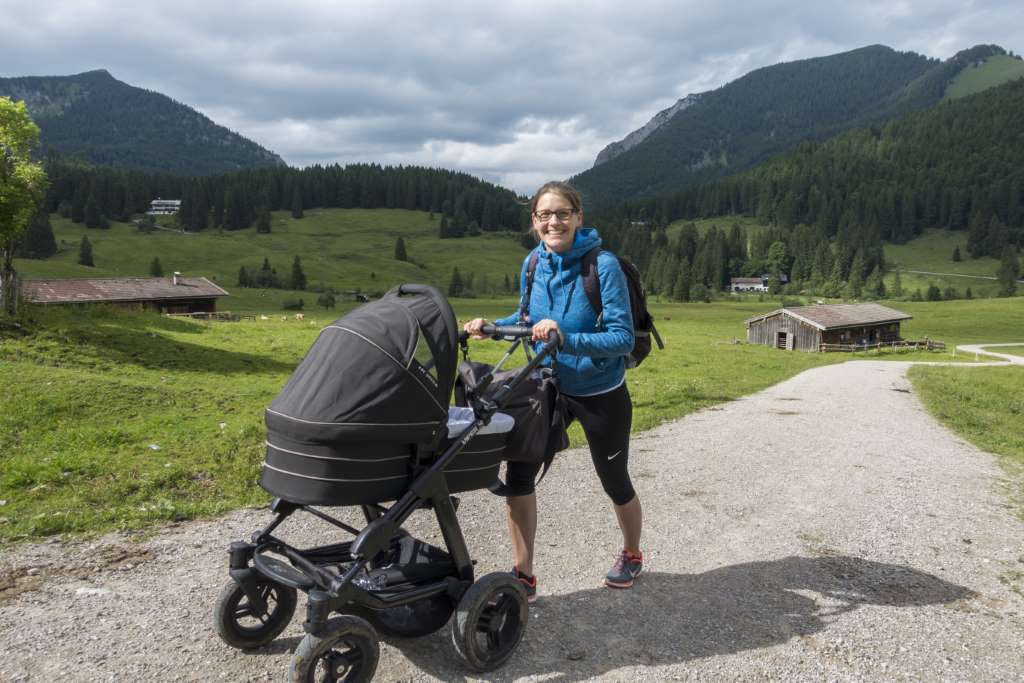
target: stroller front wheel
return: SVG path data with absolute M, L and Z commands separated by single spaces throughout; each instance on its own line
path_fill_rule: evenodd
M 490 671 L 503 665 L 511 656 L 523 637 L 528 619 L 528 604 L 525 590 L 518 580 L 509 573 L 495 572 L 483 577 L 469 588 L 460 600 L 455 617 L 452 621 L 451 632 L 454 647 L 471 668 L 479 672 Z
M 291 662 L 288 681 L 292 683 L 317 683 L 324 681 L 355 683 L 370 681 L 375 673 L 379 659 L 379 640 L 372 626 L 362 618 L 350 615 L 344 615 L 330 619 L 326 624 L 322 636 L 306 635 L 297 648 Z
M 270 643 L 285 629 L 292 619 L 297 603 L 297 590 L 260 577 L 256 579 L 253 588 L 258 598 L 254 602 L 240 584 L 232 580 L 223 587 L 217 599 L 215 610 L 215 626 L 219 636 L 229 646 L 239 649 L 254 649 Z

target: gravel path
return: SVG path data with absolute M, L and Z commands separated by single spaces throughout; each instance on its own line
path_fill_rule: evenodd
M 525 640 L 511 662 L 485 680 L 810 680 L 1024 681 L 1024 526 L 1007 499 L 1006 478 L 991 456 L 961 441 L 926 414 L 906 379 L 907 363 L 861 361 L 812 369 L 761 393 L 694 414 L 634 438 L 632 471 L 645 508 L 646 573 L 632 591 L 610 591 L 599 584 L 618 546 L 613 517 L 584 451 L 562 453 L 539 491 L 541 511 L 537 566 L 541 597 L 533 607 Z M 0 566 L 0 681 L 281 681 L 302 634 L 299 617 L 278 641 L 258 653 L 239 653 L 220 643 L 210 624 L 214 599 L 227 577 L 227 544 L 248 535 L 269 518 L 266 510 L 243 510 L 216 520 L 171 525 L 147 536 L 112 535 L 89 542 L 50 542 L 4 551 Z M 444 630 L 431 637 L 383 646 L 377 681 L 474 680 L 456 659 Z M 464 495 L 459 517 L 481 573 L 507 569 L 510 563 L 500 501 L 483 492 Z M 295 521 L 287 522 L 296 539 L 321 543 L 333 538 L 320 523 Z M 437 539 L 432 518 L 420 511 L 408 528 L 422 537 Z

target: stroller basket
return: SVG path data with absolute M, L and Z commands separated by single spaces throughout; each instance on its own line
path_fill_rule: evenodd
M 270 494 L 301 504 L 341 506 L 367 504 L 395 500 L 405 493 L 420 469 L 431 464 L 475 419 L 471 408 L 449 407 L 446 427 L 448 436 L 433 450 L 429 444 L 393 443 L 385 441 L 365 441 L 347 442 L 336 446 L 299 443 L 280 433 L 268 433 L 266 459 L 260 483 Z M 497 479 L 504 449 L 515 421 L 509 416 L 498 412 L 486 426 L 480 429 L 444 470 L 451 493 L 487 488 Z

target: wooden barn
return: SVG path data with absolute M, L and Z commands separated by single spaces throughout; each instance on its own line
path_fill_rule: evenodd
M 900 323 L 912 316 L 879 304 L 857 304 L 816 305 L 781 309 L 747 320 L 747 342 L 768 345 L 787 350 L 820 351 L 823 344 L 868 345 L 900 341 Z
M 166 313 L 212 313 L 216 311 L 217 298 L 229 295 L 226 291 L 203 277 L 193 278 L 176 275 L 172 277 L 152 278 L 106 278 L 44 279 L 24 280 L 21 285 L 21 295 L 24 301 L 36 304 L 108 304 L 122 308 L 138 310 L 148 309 Z

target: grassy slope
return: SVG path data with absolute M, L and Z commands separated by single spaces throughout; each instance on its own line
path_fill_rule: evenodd
M 525 253 L 516 236 L 489 234 L 455 240 L 437 239 L 438 215 L 431 221 L 428 213 L 402 210 L 308 210 L 303 220 L 293 220 L 287 212 L 274 213 L 272 234 L 257 234 L 254 229 L 232 232 L 205 231 L 194 235 L 160 230 L 150 234 L 139 233 L 132 224 L 114 223 L 109 231 L 91 230 L 54 215 L 51 219 L 61 252 L 46 261 L 16 260 L 16 268 L 25 278 L 148 276 L 151 259 L 158 256 L 166 274 L 177 271 L 190 276 L 206 276 L 220 284 L 233 295 L 219 303 L 220 310 L 249 311 L 279 311 L 282 300 L 302 297 L 310 309 L 318 296 L 309 292 L 245 290 L 236 286 L 239 267 L 258 268 L 267 257 L 281 276 L 289 275 L 294 257 L 300 256 L 309 284 L 320 283 L 340 291 L 361 288 L 366 291 L 385 290 L 400 282 L 426 282 L 446 288 L 454 266 L 458 265 L 464 277 L 473 270 L 478 280 L 485 275 L 493 288 L 503 286 L 505 274 L 513 278 Z M 77 265 L 78 246 L 84 234 L 93 245 L 95 269 Z M 402 235 L 409 256 L 416 263 L 400 262 L 393 259 L 395 240 Z
M 944 100 L 956 99 L 988 89 L 1018 78 L 1024 77 L 1024 61 L 1012 58 L 1006 55 L 994 55 L 986 60 L 981 67 L 970 66 L 962 70 L 960 74 L 951 82 L 947 88 Z
M 312 320 L 207 324 L 98 309 L 54 309 L 30 311 L 30 335 L 20 336 L 0 331 L 0 382 L 7 390 L 0 395 L 0 500 L 0 542 L 64 532 L 88 532 L 145 526 L 156 521 L 205 515 L 268 500 L 256 483 L 262 459 L 262 411 L 279 390 L 329 317 Z M 668 347 L 629 375 L 637 430 L 756 391 L 816 365 L 847 360 L 849 356 L 785 353 L 766 347 L 728 344 L 729 339 L 744 337 L 744 319 L 775 307 L 771 301 L 738 303 L 654 305 L 654 311 Z M 1020 308 L 1012 300 L 910 304 L 912 333 L 960 341 L 1016 342 L 1024 323 Z M 456 300 L 459 318 L 505 315 L 514 308 L 514 300 Z M 502 345 L 482 341 L 474 345 L 474 358 L 494 362 Z
M 930 412 L 953 431 L 982 449 L 1002 456 L 1004 466 L 1011 475 L 1013 491 L 1019 502 L 1024 502 L 1024 478 L 1019 477 L 1024 471 L 1024 431 L 1021 427 L 1024 416 L 1024 395 L 1020 392 L 1024 382 L 1024 366 L 973 369 L 969 371 L 947 367 L 913 367 L 909 375 L 915 389 Z

